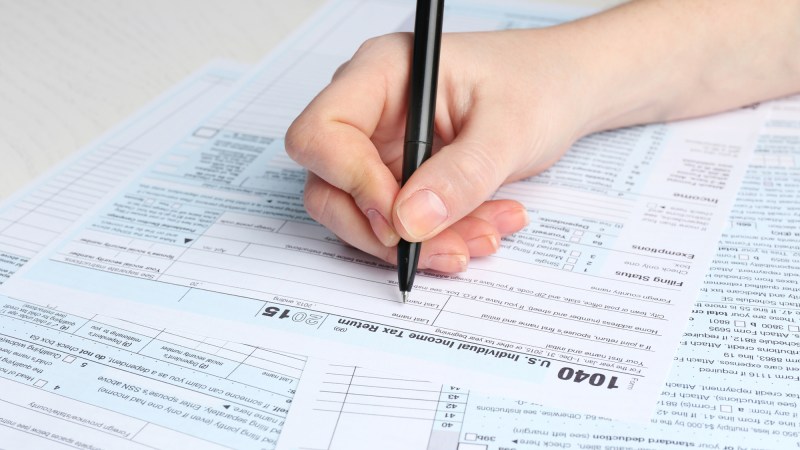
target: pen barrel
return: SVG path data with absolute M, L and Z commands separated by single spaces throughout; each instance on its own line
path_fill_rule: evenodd
M 398 278 L 399 288 L 401 292 L 409 292 L 413 285 L 419 258 L 421 251 L 422 243 L 416 242 L 411 242 L 401 239 L 398 244 L 397 250 L 398 264 Z M 419 166 L 431 155 L 432 144 L 424 142 L 406 142 L 404 148 L 402 182 L 404 184 Z
M 434 136 L 434 124 L 438 77 L 438 72 L 444 0 L 417 0 L 412 59 L 409 78 L 408 104 L 401 184 L 404 184 L 421 164 L 430 157 Z M 400 240 L 398 244 L 398 281 L 401 292 L 408 293 L 413 285 L 421 249 L 421 243 Z
M 401 239 L 398 245 L 398 278 L 399 290 L 402 292 L 409 292 L 413 285 L 419 258 L 421 251 L 421 243 L 409 242 Z
M 433 122 L 437 91 L 438 72 L 444 0 L 417 0 L 412 60 L 410 76 L 405 142 L 433 142 L 434 129 Z
M 415 141 L 413 142 L 405 142 L 404 146 L 401 184 L 403 184 L 409 179 L 416 169 L 418 169 L 422 163 L 430 157 L 432 149 L 432 143 Z
M 409 242 L 401 239 L 398 244 L 397 250 L 398 262 L 398 279 L 399 287 L 401 292 L 409 292 L 413 285 L 419 258 L 421 251 L 422 243 L 414 242 Z M 402 182 L 404 183 L 425 160 L 430 156 L 433 145 L 429 143 L 416 141 L 417 142 L 406 142 L 404 148 Z

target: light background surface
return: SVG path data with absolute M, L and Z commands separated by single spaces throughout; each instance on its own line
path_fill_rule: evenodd
M 88 0 L 0 0 L 0 198 L 4 198 L 47 169 L 83 146 L 212 59 L 227 58 L 246 63 L 255 63 L 323 4 L 324 0 L 108 0 L 104 1 Z M 563 3 L 603 6 L 615 5 L 619 0 L 562 0 Z

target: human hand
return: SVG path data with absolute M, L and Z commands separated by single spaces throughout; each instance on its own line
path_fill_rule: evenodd
M 584 132 L 579 103 L 579 83 L 569 61 L 545 30 L 444 34 L 442 44 L 435 126 L 437 138 L 432 155 L 400 189 L 398 182 L 401 170 L 412 36 L 408 34 L 391 34 L 367 41 L 350 60 L 338 69 L 331 82 L 292 124 L 286 135 L 287 154 L 309 170 L 304 199 L 309 214 L 349 244 L 391 263 L 396 263 L 396 245 L 400 237 L 409 241 L 425 241 L 418 266 L 445 272 L 464 271 L 470 258 L 488 255 L 498 250 L 500 237 L 521 230 L 529 220 L 524 206 L 513 200 L 488 200 L 501 184 L 530 176 L 547 168 Z
M 310 104 L 287 131 L 286 142 L 288 154 L 310 171 L 304 197 L 309 214 L 347 242 L 390 263 L 396 263 L 396 244 L 400 236 L 409 241 L 424 241 L 419 267 L 448 272 L 464 270 L 469 258 L 494 253 L 500 236 L 520 230 L 527 220 L 523 205 L 512 201 L 488 200 L 501 184 L 533 175 L 547 168 L 578 138 L 591 132 L 636 124 L 696 117 L 800 91 L 800 27 L 800 1 L 781 2 L 772 9 L 748 0 L 722 3 L 711 0 L 684 2 L 655 0 L 631 3 L 568 24 L 543 29 L 443 35 L 435 125 L 434 155 L 399 189 L 412 36 L 407 34 L 393 34 L 370 40 L 335 74 L 331 83 Z

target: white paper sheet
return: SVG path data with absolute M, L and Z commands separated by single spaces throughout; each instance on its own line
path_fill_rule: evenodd
M 38 178 L 0 204 L 0 284 L 4 281 L 89 211 L 93 209 L 106 194 L 119 188 L 121 184 L 147 166 L 151 159 L 179 140 L 215 107 L 226 98 L 232 85 L 244 71 L 244 65 L 228 61 L 211 63 L 168 92 L 160 96 L 132 117 L 95 140 L 73 156 Z
M 54 308 L 0 296 L 0 445 L 4 448 L 112 448 L 116 449 L 165 448 L 274 448 L 306 358 L 249 346 L 75 311 L 69 304 Z M 4 280 L 95 204 L 104 190 L 114 189 L 174 142 L 182 138 L 226 96 L 245 68 L 235 63 L 219 62 L 209 65 L 71 158 L 4 203 L 0 209 L 0 268 Z
M 190 331 L 267 345 L 291 342 L 292 351 L 454 381 L 481 390 L 604 415 L 643 419 L 649 417 L 708 264 L 727 213 L 762 119 L 757 107 L 706 119 L 607 132 L 580 140 L 563 161 L 541 176 L 502 188 L 497 196 L 517 198 L 527 204 L 534 221 L 523 231 L 504 241 L 499 255 L 478 261 L 462 276 L 420 275 L 412 304 L 402 305 L 397 300 L 394 269 L 345 246 L 306 216 L 301 203 L 303 173 L 284 155 L 280 139 L 291 118 L 328 81 L 330 74 L 368 36 L 408 27 L 413 4 L 390 0 L 360 2 L 342 0 L 333 2 L 259 69 L 239 93 L 73 232 L 65 244 L 58 245 L 6 287 L 15 296 L 73 305 L 111 315 L 144 318 L 153 325 L 178 323 Z M 449 1 L 446 27 L 490 29 L 550 24 L 575 13 L 561 9 Z
M 799 447 L 800 348 L 800 129 L 800 96 L 772 102 L 770 119 L 759 138 L 759 144 L 711 268 L 676 355 L 674 366 L 660 395 L 655 415 L 647 426 L 608 420 L 597 416 L 541 407 L 524 401 L 492 397 L 462 387 L 401 378 L 385 372 L 312 361 L 306 367 L 279 442 L 280 449 L 368 449 L 487 450 L 541 448 L 642 448 L 785 449 Z
M 62 308 L 58 310 L 2 297 L 0 301 L 0 441 L 4 448 L 170 449 L 177 448 L 211 449 L 234 448 L 270 449 L 274 448 L 305 363 L 305 358 L 230 342 L 93 315 L 76 314 Z

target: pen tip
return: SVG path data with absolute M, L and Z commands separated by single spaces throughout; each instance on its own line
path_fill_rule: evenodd
M 403 304 L 404 302 L 405 304 L 408 300 L 409 296 L 409 292 L 407 291 L 402 291 Z

